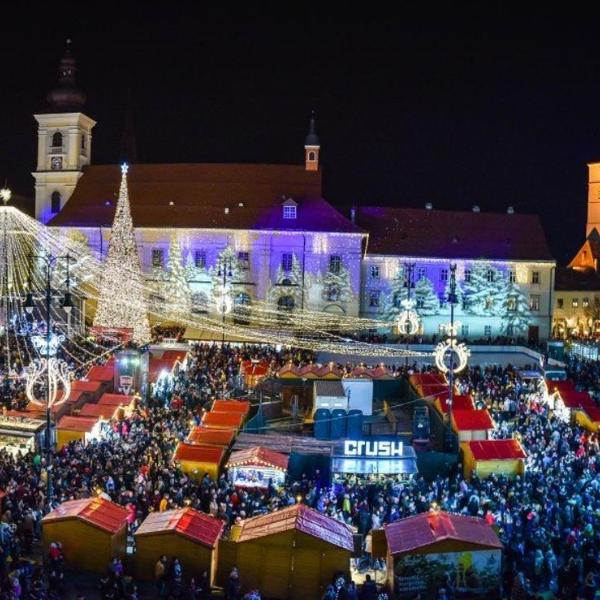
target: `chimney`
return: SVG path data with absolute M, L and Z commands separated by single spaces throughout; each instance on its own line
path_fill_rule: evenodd
M 430 211 L 434 208 L 433 207 L 432 203 L 428 202 L 427 204 L 426 202 L 425 208 L 426 210 Z
M 481 212 L 480 211 L 480 207 L 478 205 L 474 205 L 472 209 L 472 212 L 477 213 Z
M 350 210 L 350 219 L 353 225 L 356 221 L 356 207 L 354 206 L 352 206 Z
M 511 206 L 510 205 L 507 209 L 507 214 L 511 214 L 511 216 L 515 212 L 513 207 Z

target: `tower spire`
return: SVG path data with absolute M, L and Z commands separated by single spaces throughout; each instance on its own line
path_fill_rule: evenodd
M 316 121 L 315 112 L 314 109 L 311 113 L 311 117 L 309 123 L 309 129 L 305 141 L 305 167 L 307 171 L 317 171 L 319 168 L 319 158 L 320 144 L 316 129 Z
M 77 87 L 75 75 L 77 70 L 75 58 L 72 56 L 71 47 L 71 40 L 67 38 L 65 52 L 59 63 L 58 70 L 58 80 L 57 84 L 49 93 L 47 97 L 50 112 L 79 112 L 84 104 L 86 99 L 86 94 Z

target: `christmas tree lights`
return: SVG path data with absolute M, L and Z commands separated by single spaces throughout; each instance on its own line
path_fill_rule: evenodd
M 119 195 L 114 219 L 112 227 L 107 260 L 102 271 L 102 279 L 99 291 L 99 298 L 94 323 L 95 327 L 110 329 L 133 328 L 133 341 L 142 344 L 150 341 L 150 331 L 145 293 L 141 274 L 140 263 L 130 210 L 127 182 L 128 165 L 123 165 Z

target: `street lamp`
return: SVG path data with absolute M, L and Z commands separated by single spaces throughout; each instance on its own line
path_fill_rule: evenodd
M 59 260 L 66 260 L 67 268 L 67 288 L 61 305 L 69 320 L 73 305 L 73 301 L 70 289 L 70 280 L 69 267 L 71 258 L 69 254 L 55 257 L 49 254 L 30 255 L 30 259 L 41 260 L 45 271 L 45 313 L 46 329 L 45 336 L 32 336 L 32 341 L 44 358 L 30 366 L 27 378 L 26 392 L 29 399 L 34 400 L 33 388 L 36 383 L 41 382 L 45 377 L 46 393 L 46 430 L 45 434 L 47 481 L 47 493 L 49 508 L 53 493 L 51 474 L 51 409 L 56 401 L 59 383 L 63 384 L 63 395 L 61 401 L 65 402 L 70 391 L 70 384 L 67 363 L 54 357 L 61 338 L 52 335 L 51 313 L 52 301 L 52 272 Z M 31 281 L 23 305 L 26 312 L 31 315 L 35 307 Z
M 227 290 L 227 278 L 233 277 L 232 266 L 232 258 L 229 256 L 223 256 L 219 258 L 219 266 L 217 276 L 222 278 L 221 294 L 216 301 L 217 310 L 222 314 L 222 347 L 224 346 L 225 338 L 225 318 L 226 314 L 230 313 L 233 308 L 233 302 L 231 297 Z
M 406 317 L 404 324 L 406 337 L 406 344 L 405 348 L 407 352 L 405 359 L 405 365 L 408 370 L 408 354 L 410 337 L 417 331 L 413 331 L 414 321 L 414 316 L 410 314 L 413 305 L 411 297 L 411 291 L 415 288 L 414 275 L 415 263 L 404 263 L 405 273 L 405 278 L 404 285 L 407 289 L 407 296 L 405 309 Z M 418 319 L 417 321 L 417 327 L 418 325 Z

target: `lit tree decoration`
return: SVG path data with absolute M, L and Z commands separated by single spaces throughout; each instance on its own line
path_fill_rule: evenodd
M 165 288 L 165 296 L 168 304 L 167 308 L 176 313 L 187 317 L 191 312 L 192 305 L 191 300 L 191 293 L 186 276 L 186 271 L 183 265 L 182 254 L 177 235 L 176 233 L 172 235 L 169 251 L 168 267 L 169 271 L 169 278 L 166 283 Z
M 428 277 L 422 277 L 416 282 L 414 294 L 420 314 L 425 315 L 433 315 L 439 313 L 440 301 L 435 291 L 434 285 Z
M 456 336 L 461 323 L 457 321 L 453 325 L 447 324 L 442 326 L 449 337 L 444 341 L 439 343 L 436 347 L 434 351 L 435 364 L 440 371 L 444 373 L 452 372 L 456 374 L 463 370 L 467 365 L 470 354 L 470 349 L 463 343 L 457 343 Z
M 54 357 L 33 360 L 27 368 L 25 392 L 29 401 L 41 404 L 46 404 L 49 409 L 56 404 L 63 403 L 69 398 L 71 390 L 71 381 L 69 369 L 67 363 Z M 35 394 L 35 387 L 39 385 L 50 386 L 46 398 L 37 398 Z M 58 401 L 58 392 L 61 387 L 63 393 Z
M 531 320 L 531 313 L 528 299 L 519 286 L 515 282 L 506 281 L 505 297 L 501 303 L 502 313 L 502 331 L 508 335 L 517 335 L 523 333 L 527 328 Z
M 142 344 L 150 341 L 150 330 L 147 312 L 147 306 L 137 247 L 131 215 L 128 195 L 127 178 L 128 165 L 124 164 L 121 168 L 122 175 L 118 200 L 110 237 L 108 256 L 103 270 L 98 302 L 94 323 L 95 327 L 110 329 L 133 328 L 133 341 Z
M 397 328 L 400 334 L 405 335 L 413 335 L 418 332 L 420 325 L 420 318 L 418 313 L 413 309 L 416 304 L 414 300 L 407 298 L 401 301 L 402 310 L 398 316 L 397 323 Z

